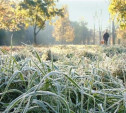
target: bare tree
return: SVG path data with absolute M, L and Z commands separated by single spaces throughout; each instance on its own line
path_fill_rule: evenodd
M 101 42 L 102 38 L 102 11 L 101 9 L 98 17 L 98 21 L 99 31 L 99 42 Z
M 94 29 L 93 33 L 94 31 L 93 36 L 93 43 L 95 46 L 96 42 L 95 40 L 96 36 L 96 22 L 97 14 L 96 11 L 94 17 L 93 15 L 94 23 Z

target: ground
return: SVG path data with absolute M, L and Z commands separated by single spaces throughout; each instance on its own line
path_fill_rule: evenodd
M 67 45 L 56 46 L 43 46 L 35 47 L 31 46 L 9 47 L 1 47 L 0 58 L 0 111 L 5 113 L 9 112 L 40 113 L 102 113 L 112 113 L 116 112 L 121 113 L 126 113 L 126 61 L 126 46 L 99 46 Z

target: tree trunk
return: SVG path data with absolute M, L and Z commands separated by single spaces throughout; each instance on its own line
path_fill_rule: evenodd
M 85 45 L 85 34 L 83 30 L 82 41 L 83 41 L 83 45 Z
M 90 43 L 90 39 L 91 38 L 87 37 L 87 45 L 91 44 Z
M 37 45 L 37 36 L 36 29 L 36 25 L 34 28 L 34 45 Z
M 95 44 L 95 24 L 94 26 L 94 32 L 93 41 L 94 46 Z
M 118 44 L 121 44 L 121 40 L 119 38 L 118 40 Z
M 114 46 L 115 44 L 116 36 L 115 29 L 115 25 L 113 20 L 112 22 L 112 42 Z
M 102 39 L 101 33 L 101 29 L 99 27 L 99 38 L 100 44 Z
M 83 45 L 87 44 L 85 42 L 84 36 L 83 38 Z
M 102 17 L 102 10 L 100 10 L 100 15 L 99 20 L 99 40 L 101 44 L 102 36 L 102 19 L 100 17 Z
M 37 37 L 35 32 L 34 35 L 34 44 L 37 45 Z

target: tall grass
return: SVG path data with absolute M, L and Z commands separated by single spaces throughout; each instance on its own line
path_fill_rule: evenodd
M 123 47 L 122 47 L 115 47 L 124 51 L 116 54 L 115 52 L 113 56 L 107 56 L 107 49 L 110 55 L 110 49 L 114 48 L 109 48 L 105 49 L 101 47 L 96 47 L 94 52 L 94 47 L 82 46 L 75 46 L 79 49 L 76 51 L 74 46 L 58 46 L 50 48 L 53 54 L 50 61 L 43 61 L 42 58 L 43 51 L 47 48 L 42 49 L 27 47 L 23 49 L 25 50 L 19 51 L 13 51 L 12 55 L 10 55 L 10 51 L 8 51 L 1 49 L 0 70 L 0 112 L 5 113 L 118 113 L 126 113 L 126 78 L 126 65 L 125 61 L 126 57 L 126 54 Z M 58 61 L 54 63 L 53 60 L 54 53 L 60 57 Z M 122 73 L 116 73 L 119 69 Z M 97 54 L 93 53 L 98 50 Z M 67 56 L 70 55 L 70 57 Z

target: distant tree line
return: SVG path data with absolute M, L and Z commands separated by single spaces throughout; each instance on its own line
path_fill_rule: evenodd
M 87 23 L 83 20 L 79 22 L 71 22 L 69 19 L 69 14 L 66 6 L 59 9 L 56 6 L 55 0 L 50 0 L 52 1 L 46 0 L 24 0 L 20 1 L 20 0 L 15 1 L 7 0 L 0 0 L 0 16 L 1 14 L 0 21 L 0 45 L 10 45 L 11 40 L 11 36 L 13 33 L 13 45 L 21 45 L 22 43 L 29 44 L 81 44 L 96 44 L 99 40 L 98 44 L 102 39 L 102 33 L 101 26 L 99 26 L 99 34 L 95 29 L 95 24 L 93 30 L 87 27 Z M 116 40 L 116 33 L 117 31 L 117 36 L 125 38 L 126 19 L 125 12 L 126 14 L 125 9 L 126 3 L 124 0 L 120 0 L 114 1 L 116 0 L 111 0 L 109 10 L 113 18 L 112 31 L 113 44 L 115 44 Z M 116 31 L 114 23 L 114 19 L 117 21 L 120 26 L 120 28 Z M 57 18 L 55 24 L 51 25 L 48 23 L 52 23 L 52 18 L 53 18 L 55 17 Z M 117 8 L 118 4 L 120 6 Z M 118 15 L 115 13 L 118 12 Z M 99 35 L 99 39 L 97 38 Z
M 92 39 L 91 40 L 92 34 L 92 30 L 89 30 L 86 25 L 87 25 L 84 21 L 78 22 L 70 22 L 69 18 L 69 14 L 67 8 L 68 7 L 63 7 L 60 9 L 56 8 L 55 0 L 48 1 L 46 0 L 40 1 L 42 0 L 33 1 L 35 0 L 25 0 L 21 1 L 19 0 L 16 2 L 9 0 L 0 0 L 0 16 L 1 14 L 0 21 L 0 45 L 10 45 L 11 40 L 11 36 L 13 33 L 13 45 L 21 45 L 22 43 L 29 44 L 61 44 L 62 41 L 62 44 L 90 44 Z M 54 16 L 60 17 L 56 20 L 56 24 L 53 26 L 48 24 L 52 22 L 52 18 L 56 17 Z
M 32 26 L 27 29 L 22 29 L 18 31 L 11 32 L 6 30 L 0 30 L 0 45 L 10 45 L 11 41 L 11 37 L 12 33 L 13 35 L 12 42 L 13 40 L 13 45 L 22 45 L 23 43 L 26 44 L 34 44 L 34 39 L 33 32 L 34 34 L 33 30 L 34 32 L 33 28 L 34 29 Z M 49 25 L 49 23 L 46 23 L 46 25 L 45 29 L 41 30 L 37 37 L 37 44 L 47 45 L 48 44 L 54 44 L 55 42 L 55 40 L 52 36 L 53 26 Z
M 39 34 L 38 33 L 37 44 L 44 45 L 55 44 L 92 44 L 93 42 L 93 31 L 89 29 L 88 30 L 87 23 L 85 22 L 70 22 L 71 25 L 74 31 L 73 33 L 75 34 L 71 34 L 66 37 L 70 38 L 69 37 L 71 38 L 71 35 L 74 35 L 74 38 L 68 42 L 65 42 L 65 41 L 62 43 L 61 39 L 59 42 L 53 35 L 53 34 L 55 31 L 54 30 L 55 27 L 51 25 L 48 24 L 50 23 L 46 23 L 46 25 L 45 29 L 41 30 Z M 12 38 L 13 44 L 14 45 L 20 45 L 24 43 L 25 44 L 33 44 L 34 42 L 33 31 L 33 27 L 29 27 L 27 30 L 23 29 L 22 29 L 18 31 L 11 32 L 4 30 L 0 30 L 0 45 L 10 45 L 11 40 L 11 36 L 13 33 L 13 40 Z
M 93 38 L 93 31 L 89 29 L 88 30 L 87 23 L 83 21 L 85 20 L 81 20 L 80 22 L 71 22 L 69 19 L 69 14 L 67 8 L 67 6 L 63 6 L 64 10 L 63 14 L 64 16 L 56 19 L 55 22 L 52 22 L 51 26 L 49 21 L 45 23 L 45 28 L 39 31 L 39 34 L 37 34 L 36 43 L 41 45 L 58 44 L 92 44 Z M 0 30 L 0 45 L 10 45 L 11 40 L 11 36 L 13 33 L 13 37 L 12 39 L 13 45 L 22 45 L 23 43 L 26 44 L 34 44 L 34 34 L 35 30 L 34 26 L 31 26 L 27 29 L 25 29 L 23 28 L 17 31 L 11 31 L 11 33 L 8 29 Z M 37 27 L 36 30 L 38 30 Z
M 87 27 L 87 23 L 83 21 L 79 22 L 71 22 L 72 25 L 74 29 L 75 35 L 75 37 L 73 41 L 73 44 L 93 44 L 93 30 L 92 30 Z

